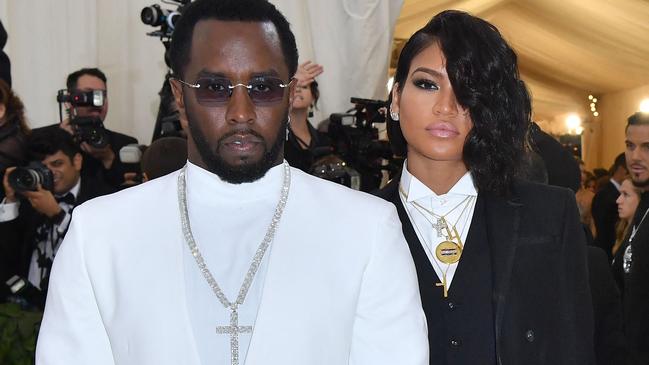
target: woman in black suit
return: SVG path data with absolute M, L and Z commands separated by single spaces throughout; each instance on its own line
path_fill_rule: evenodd
M 528 128 L 531 122 L 530 97 L 518 73 L 516 55 L 492 24 L 463 12 L 445 11 L 436 16 L 407 42 L 400 55 L 390 102 L 389 135 L 395 151 L 407 157 L 400 177 L 393 180 L 379 195 L 395 204 L 417 269 L 423 306 L 428 320 L 431 364 L 499 364 L 503 365 L 564 364 L 577 365 L 594 363 L 592 311 L 586 264 L 586 247 L 573 192 L 569 190 L 521 181 L 515 177 L 526 152 Z

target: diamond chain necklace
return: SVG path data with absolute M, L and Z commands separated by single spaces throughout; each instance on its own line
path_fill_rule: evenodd
M 186 192 L 186 166 L 181 169 L 178 178 L 178 198 L 183 234 L 189 249 L 206 281 L 223 306 L 231 311 L 230 326 L 217 326 L 217 334 L 230 334 L 231 350 L 231 364 L 238 365 L 238 337 L 239 333 L 252 333 L 252 326 L 239 326 L 237 308 L 244 303 L 246 296 L 268 247 L 273 240 L 277 226 L 280 222 L 288 197 L 291 177 L 289 164 L 284 160 L 284 178 L 280 198 L 278 202 L 270 225 L 254 256 L 240 289 L 237 298 L 234 302 L 230 302 L 225 295 L 210 271 L 192 234 L 188 213 Z

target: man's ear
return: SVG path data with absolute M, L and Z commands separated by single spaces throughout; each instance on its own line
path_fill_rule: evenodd
M 83 157 L 82 154 L 78 153 L 76 153 L 73 158 L 72 161 L 73 166 L 76 171 L 81 171 L 83 161 Z
M 6 113 L 6 106 L 2 103 L 0 103 L 0 121 L 5 117 Z M 1 122 L 0 124 L 2 124 Z
M 173 79 L 169 79 L 169 81 L 180 116 L 180 120 L 182 128 L 185 129 L 187 126 L 187 120 L 185 108 L 184 103 L 184 96 L 182 88 L 182 84 L 177 80 Z

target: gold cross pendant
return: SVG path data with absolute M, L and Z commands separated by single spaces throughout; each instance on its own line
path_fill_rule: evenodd
M 446 284 L 446 278 L 444 277 L 442 281 L 442 282 L 435 283 L 435 286 L 438 287 L 443 287 L 443 297 L 446 298 L 448 297 L 448 292 Z

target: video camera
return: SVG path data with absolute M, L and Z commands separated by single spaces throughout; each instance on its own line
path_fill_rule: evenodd
M 177 6 L 176 10 L 163 9 L 160 5 L 156 4 L 143 8 L 140 14 L 141 21 L 145 24 L 155 27 L 161 27 L 157 31 L 146 33 L 150 36 L 160 37 L 164 41 L 165 39 L 169 40 L 171 37 L 176 24 L 185 7 L 192 1 L 190 0 L 168 0 L 162 2 L 164 3 Z
M 70 112 L 70 123 L 74 133 L 73 135 L 75 142 L 80 143 L 85 142 L 96 148 L 103 148 L 108 145 L 109 139 L 101 118 L 97 117 L 86 117 L 78 116 Z M 80 107 L 102 108 L 105 104 L 106 90 L 77 91 L 69 92 L 67 89 L 58 90 L 57 97 L 61 113 L 61 105 L 64 103 L 69 103 L 73 109 Z
M 43 189 L 52 191 L 54 185 L 52 172 L 44 164 L 39 161 L 32 161 L 27 166 L 15 168 L 8 176 L 8 182 L 11 187 L 18 192 L 31 191 L 37 191 L 39 183 Z
M 146 33 L 148 36 L 159 37 L 165 49 L 164 60 L 166 64 L 170 69 L 169 47 L 170 49 L 171 38 L 177 22 L 180 18 L 184 10 L 191 0 L 162 0 L 163 4 L 176 5 L 176 10 L 165 9 L 156 4 L 143 8 L 140 14 L 141 21 L 145 24 L 160 28 L 155 31 Z M 181 136 L 183 135 L 178 113 L 176 111 L 175 103 L 169 82 L 170 73 L 168 71 L 159 94 L 161 99 L 159 105 L 152 141 L 164 136 Z M 170 107 L 171 103 L 175 106 Z
M 346 166 L 354 170 L 360 177 L 360 190 L 368 192 L 379 188 L 383 175 L 383 171 L 387 171 L 390 176 L 399 169 L 399 165 L 395 161 L 388 141 L 379 140 L 378 129 L 375 124 L 386 122 L 385 115 L 387 105 L 386 101 L 357 98 L 353 97 L 349 100 L 356 105 L 345 113 L 331 115 L 328 134 L 333 143 L 334 153 L 344 161 Z M 314 171 L 321 167 L 316 165 Z M 344 122 L 350 118 L 352 122 Z

